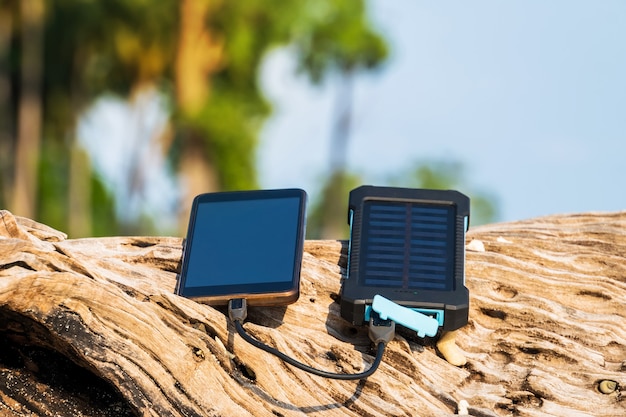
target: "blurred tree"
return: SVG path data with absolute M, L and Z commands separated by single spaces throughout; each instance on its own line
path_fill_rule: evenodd
M 10 181 L 13 177 L 13 161 L 14 157 L 13 146 L 13 140 L 15 136 L 13 123 L 14 119 L 13 111 L 15 106 L 12 105 L 11 78 L 12 74 L 11 55 L 10 56 L 14 16 L 13 9 L 7 5 L 5 0 L 0 0 L 0 202 L 4 204 L 12 198 L 10 191 L 12 187 Z
M 352 83 L 353 79 L 351 71 L 344 70 L 339 73 L 337 91 L 335 102 L 334 118 L 332 125 L 329 160 L 330 175 L 326 178 L 319 202 L 315 205 L 309 218 L 311 237 L 316 238 L 329 239 L 341 237 L 346 237 L 349 233 L 349 228 L 345 221 L 345 215 L 347 204 L 347 191 L 358 185 L 358 177 L 349 173 L 347 169 L 347 154 L 351 128 L 352 110 Z
M 454 189 L 464 193 L 470 197 L 470 221 L 473 226 L 495 222 L 498 217 L 498 204 L 496 196 L 475 187 L 465 181 L 466 175 L 466 169 L 462 161 L 443 159 L 441 160 L 428 160 L 418 161 L 404 172 L 393 175 L 388 181 L 390 185 L 415 188 L 438 189 Z
M 410 167 L 393 174 L 375 185 L 413 188 L 455 190 L 462 192 L 470 197 L 470 222 L 472 226 L 490 223 L 496 221 L 498 217 L 498 201 L 496 196 L 475 187 L 465 181 L 465 168 L 462 162 L 454 160 L 434 160 L 418 161 Z M 309 212 L 307 227 L 307 237 L 314 239 L 347 239 L 349 235 L 349 229 L 347 221 L 349 192 L 364 183 L 359 176 L 343 171 L 343 178 L 336 178 L 337 173 L 326 178 L 320 199 L 314 204 Z M 335 200 L 335 204 L 327 204 L 332 195 Z M 332 230 L 327 227 L 332 218 Z
M 355 74 L 361 70 L 369 70 L 379 67 L 388 54 L 387 48 L 382 38 L 367 30 L 367 21 L 363 19 L 356 20 L 352 18 L 354 10 L 339 1 L 338 12 L 330 19 L 325 27 L 311 38 L 312 47 L 307 50 L 301 62 L 309 68 L 312 81 L 319 82 L 327 72 L 326 67 L 328 61 L 332 62 L 334 80 L 337 84 L 335 100 L 334 118 L 332 125 L 329 164 L 330 171 L 319 202 L 315 205 L 309 218 L 309 229 L 313 238 L 329 238 L 346 237 L 348 229 L 345 220 L 346 192 L 358 182 L 357 178 L 347 172 L 347 153 L 351 130 L 352 107 L 353 101 L 352 87 Z M 364 4 L 361 3 L 357 12 L 365 16 Z
M 308 211 L 306 236 L 307 234 L 307 239 L 346 239 L 349 237 L 348 212 L 348 196 L 350 191 L 362 184 L 361 179 L 358 175 L 350 173 L 345 170 L 334 171 L 334 172 L 323 180 L 324 185 L 319 198 L 315 200 Z
M 187 20 L 186 29 L 181 34 L 177 58 L 177 77 L 178 119 L 177 140 L 173 146 L 179 146 L 178 165 L 188 181 L 186 206 L 181 215 L 181 224 L 187 222 L 191 198 L 195 195 L 206 191 L 256 188 L 255 150 L 259 130 L 271 109 L 261 92 L 258 82 L 257 73 L 266 52 L 279 45 L 290 45 L 298 60 L 298 69 L 316 83 L 322 82 L 328 73 L 373 68 L 386 57 L 386 47 L 381 37 L 374 32 L 367 18 L 363 0 L 301 2 L 293 0 L 276 5 L 260 0 L 233 2 L 187 0 L 181 3 L 181 24 Z M 196 43 L 182 42 L 183 37 L 193 39 Z M 208 23 L 208 27 L 199 25 L 200 19 Z M 198 64 L 190 64 L 193 58 Z
M 19 2 L 17 10 L 20 20 L 19 28 L 20 32 L 20 76 L 17 118 L 17 139 L 15 145 L 15 173 L 12 186 L 12 208 L 26 217 L 35 217 L 34 204 L 36 200 L 37 186 L 37 177 L 39 158 L 39 146 L 41 134 L 42 115 L 41 88 L 41 79 L 43 55 L 43 33 L 45 9 L 45 4 L 43 0 L 24 0 Z
M 258 85 L 257 72 L 266 52 L 276 46 L 291 45 L 299 63 L 299 70 L 309 75 L 314 82 L 321 82 L 331 70 L 348 71 L 374 67 L 384 58 L 386 51 L 383 40 L 372 29 L 366 15 L 364 0 L 318 0 L 314 2 L 291 0 L 278 3 L 256 0 L 233 2 L 218 0 L 54 0 L 24 0 L 45 4 L 47 8 L 43 29 L 43 71 L 40 82 L 43 107 L 43 152 L 56 157 L 38 166 L 45 181 L 39 185 L 39 201 L 28 203 L 37 210 L 35 217 L 64 230 L 71 225 L 70 235 L 87 234 L 92 216 L 101 216 L 102 211 L 94 209 L 95 189 L 102 190 L 83 154 L 75 151 L 75 125 L 82 110 L 104 92 L 112 92 L 131 99 L 140 91 L 157 86 L 162 93 L 169 95 L 172 106 L 172 133 L 162 137 L 162 146 L 187 182 L 187 197 L 183 203 L 182 218 L 185 223 L 191 196 L 203 192 L 256 187 L 255 151 L 258 131 L 271 110 Z M 0 33 L 0 58 L 11 64 L 0 71 L 0 110 L 14 107 L 14 98 L 21 95 L 16 86 L 27 76 L 20 70 L 22 61 L 13 57 L 26 57 L 29 53 L 23 44 L 24 34 L 15 29 L 23 23 L 17 9 L 18 0 L 0 0 L 0 20 L 9 24 Z M 148 185 L 136 171 L 142 167 L 138 164 L 128 172 L 130 186 L 137 190 Z M 12 149 L 14 135 L 6 135 L 7 129 L 0 129 L 1 149 Z M 11 161 L 3 160 L 2 173 L 10 172 L 13 180 L 19 175 Z M 96 223 L 112 225 L 109 234 L 118 233 L 113 218 L 103 218 Z M 2 204 L 7 205 L 7 182 L 2 179 Z M 9 99 L 2 89 L 2 80 L 10 80 Z M 65 214 L 65 219 L 45 217 L 51 212 Z M 30 152 L 35 155 L 38 148 L 34 143 Z M 110 217 L 111 210 L 103 210 Z

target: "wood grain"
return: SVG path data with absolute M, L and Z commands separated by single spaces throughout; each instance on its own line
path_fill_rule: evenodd
M 237 416 L 445 416 L 455 414 L 460 400 L 467 400 L 470 416 L 626 416 L 626 404 L 621 393 L 626 381 L 626 212 L 562 215 L 475 228 L 469 232 L 466 260 L 466 282 L 471 296 L 470 323 L 458 332 L 457 343 L 468 359 L 466 366 L 454 367 L 440 357 L 433 341 L 402 332 L 389 345 L 379 370 L 365 381 L 333 381 L 314 376 L 294 368 L 242 341 L 222 311 L 173 295 L 181 253 L 181 238 L 164 237 L 119 237 L 70 240 L 62 233 L 2 210 L 0 225 L 0 338 L 15 356 L 0 356 L 0 412 L 21 416 L 43 415 Z M 332 372 L 357 372 L 370 365 L 374 354 L 365 328 L 355 328 L 340 318 L 336 300 L 346 261 L 346 241 L 306 241 L 299 301 L 286 308 L 251 308 L 245 327 L 249 333 L 303 362 Z M 72 372 L 86 371 L 80 385 L 103 384 L 113 392 L 103 405 L 89 397 L 79 404 L 69 388 L 55 385 L 55 378 L 44 378 L 45 363 L 57 360 Z M 616 382 L 614 391 L 604 395 L 597 387 L 605 380 Z

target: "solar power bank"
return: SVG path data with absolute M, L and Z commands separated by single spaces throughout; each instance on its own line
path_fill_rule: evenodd
M 465 233 L 469 224 L 469 198 L 458 191 L 362 186 L 350 191 L 349 210 L 350 237 L 347 272 L 341 288 L 340 315 L 355 326 L 369 322 L 374 296 L 379 295 L 402 306 L 410 308 L 436 319 L 441 329 L 448 331 L 467 325 L 469 304 L 469 292 L 464 283 L 465 243 Z

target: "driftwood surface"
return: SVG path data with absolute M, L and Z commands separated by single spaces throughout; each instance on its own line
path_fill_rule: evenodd
M 467 365 L 458 368 L 443 360 L 432 341 L 401 333 L 389 344 L 379 369 L 365 381 L 334 381 L 307 374 L 246 343 L 237 335 L 224 312 L 172 294 L 181 256 L 181 238 L 162 237 L 122 237 L 67 240 L 64 234 L 3 210 L 0 227 L 0 415 L 183 416 L 442 416 L 455 414 L 461 399 L 469 403 L 469 416 L 626 416 L 626 402 L 620 392 L 626 385 L 626 212 L 564 215 L 473 228 L 467 236 L 466 279 L 471 301 L 469 324 L 458 332 L 457 344 L 467 357 Z M 251 308 L 245 327 L 249 333 L 307 364 L 333 372 L 359 372 L 370 364 L 374 356 L 366 328 L 355 328 L 340 318 L 336 299 L 346 260 L 346 241 L 306 241 L 299 301 L 286 308 Z

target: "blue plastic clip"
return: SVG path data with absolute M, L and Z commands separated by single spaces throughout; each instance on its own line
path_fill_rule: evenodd
M 404 307 L 393 302 L 380 295 L 375 295 L 372 304 L 372 309 L 379 314 L 381 319 L 385 320 L 389 319 L 405 327 L 416 331 L 419 337 L 432 336 L 436 335 L 439 325 L 437 320 L 407 307 Z

